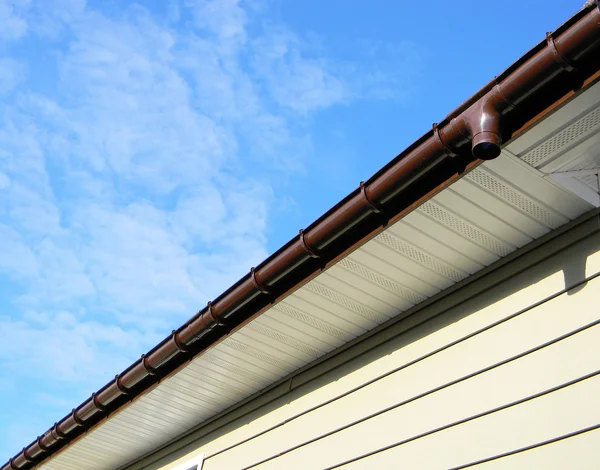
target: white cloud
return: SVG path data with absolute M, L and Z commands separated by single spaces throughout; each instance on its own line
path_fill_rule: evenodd
M 157 24 L 144 10 L 136 7 L 113 19 L 90 10 L 70 22 L 71 40 L 56 58 L 60 81 L 54 83 L 55 94 L 46 95 L 22 93 L 3 109 L 0 133 L 1 202 L 0 239 L 7 256 L 1 256 L 0 275 L 19 284 L 19 296 L 4 304 L 1 323 L 0 367 L 8 373 L 76 384 L 81 388 L 100 383 L 153 344 L 266 255 L 264 231 L 269 190 L 247 175 L 228 169 L 238 149 L 234 131 L 203 112 L 202 103 L 192 102 L 193 84 L 177 69 L 174 47 L 188 48 L 187 39 Z
M 214 35 L 220 41 L 215 45 L 231 47 L 230 41 L 236 43 L 245 41 L 246 35 L 245 26 L 247 22 L 247 17 L 246 13 L 240 4 L 240 0 L 185 0 L 185 5 L 190 8 L 194 19 L 195 25 L 202 30 L 207 31 Z
M 23 68 L 19 62 L 13 59 L 0 57 L 0 96 L 1 96 L 13 90 L 21 79 L 24 73 Z
M 10 277 L 19 280 L 28 280 L 38 275 L 38 265 L 36 256 L 27 245 L 20 234 L 12 228 L 0 223 L 0 246 L 4 247 L 3 254 L 0 258 L 0 269 Z
M 110 14 L 87 8 L 84 1 L 40 2 L 0 3 L 0 39 L 15 44 L 29 33 L 52 63 L 57 75 L 48 74 L 41 91 L 26 91 L 27 79 L 13 71 L 27 69 L 27 56 L 19 66 L 12 58 L 1 59 L 15 70 L 0 73 L 0 90 L 11 96 L 0 105 L 0 291 L 7 298 L 0 311 L 0 372 L 24 380 L 45 380 L 49 391 L 59 382 L 90 392 L 181 323 L 266 256 L 266 237 L 273 181 L 302 170 L 301 161 L 311 140 L 304 125 L 312 112 L 362 97 L 364 85 L 346 73 L 352 68 L 316 54 L 301 39 L 283 26 L 261 24 L 245 4 L 231 0 L 170 2 L 168 22 L 135 5 Z M 65 404 L 48 391 L 39 390 L 46 404 Z M 182 18 L 193 17 L 191 26 Z
M 11 331 L 11 341 L 3 344 L 0 356 L 34 375 L 44 358 L 50 357 L 48 375 L 56 373 L 65 380 L 90 381 L 98 364 L 110 364 L 113 371 L 116 359 L 106 353 L 106 340 L 113 334 L 110 347 L 117 356 L 134 357 L 152 344 L 149 340 L 176 326 L 265 256 L 267 212 L 271 197 L 268 176 L 247 172 L 249 154 L 243 152 L 240 139 L 262 151 L 296 145 L 288 124 L 258 92 L 252 76 L 239 65 L 246 37 L 246 14 L 236 2 L 197 2 L 189 5 L 196 20 L 194 28 L 186 32 L 168 29 L 140 7 L 133 7 L 112 18 L 92 9 L 65 17 L 63 4 L 53 9 L 48 21 L 60 19 L 70 28 L 70 40 L 55 57 L 58 76 L 51 94 L 21 92 L 4 110 L 0 132 L 2 180 L 2 242 L 14 256 L 3 257 L 0 270 L 22 286 L 13 310 L 4 311 L 2 331 Z M 30 354 L 14 356 L 14 342 L 36 346 Z M 138 343 L 127 338 L 141 336 Z
M 265 28 L 266 34 L 255 41 L 253 45 L 254 52 L 253 65 L 256 72 L 265 82 L 266 88 L 276 101 L 283 106 L 299 112 L 304 113 L 346 102 L 350 100 L 352 91 L 347 83 L 337 75 L 336 65 L 321 57 L 306 57 L 306 53 L 302 49 L 302 44 L 298 37 L 285 28 L 269 25 Z
M 32 328 L 31 323 L 27 321 L 9 322 L 0 319 L 0 330 L 11 332 L 3 340 L 8 344 L 0 350 L 0 357 L 7 372 L 13 375 L 22 375 L 22 367 L 28 367 L 37 379 L 71 383 L 85 383 L 105 381 L 114 373 L 114 364 L 125 365 L 124 357 L 128 352 L 129 344 L 140 346 L 140 332 L 125 331 L 119 327 L 95 322 L 82 322 L 63 312 L 53 315 L 37 315 L 36 327 Z M 36 345 L 26 348 L 22 345 Z
M 10 180 L 5 174 L 1 173 L 0 174 L 0 190 L 5 189 L 7 189 L 10 185 Z
M 27 9 L 29 2 L 28 0 L 15 0 L 17 1 L 5 2 L 7 1 L 0 2 L 0 23 L 3 27 L 0 27 L 0 43 L 3 41 L 14 41 L 23 37 L 27 31 L 27 23 L 22 16 L 23 10 Z
M 86 0 L 27 0 L 30 4 L 30 10 L 28 13 L 29 21 L 28 21 L 31 31 L 47 39 L 58 39 L 67 28 L 80 18 L 86 7 Z

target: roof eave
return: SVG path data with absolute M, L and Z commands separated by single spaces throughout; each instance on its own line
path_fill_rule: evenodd
M 505 72 L 480 90 L 443 120 L 325 214 L 227 290 L 165 339 L 24 449 L 0 469 L 27 469 L 39 464 L 170 375 L 196 356 L 279 300 L 286 296 L 330 265 L 375 235 L 389 224 L 405 215 L 479 164 L 482 159 L 495 158 L 499 153 L 500 145 L 536 122 L 545 112 L 597 78 L 600 43 L 600 11 L 595 1 L 587 6 L 515 63 Z

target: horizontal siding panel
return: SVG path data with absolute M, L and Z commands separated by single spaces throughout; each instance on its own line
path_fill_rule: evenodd
M 429 389 L 421 390 L 425 397 L 413 396 L 399 403 L 408 402 L 398 407 L 327 437 L 300 448 L 257 468 L 263 469 L 286 468 L 305 468 L 301 464 L 316 468 L 323 468 L 337 463 L 426 433 L 528 397 L 584 376 L 592 370 L 600 370 L 599 360 L 589 355 L 600 357 L 600 328 L 573 337 L 567 342 L 558 344 L 518 360 L 467 379 L 432 393 Z M 361 401 L 357 397 L 346 404 L 346 411 L 340 406 L 337 411 L 324 409 L 319 418 L 328 422 L 342 416 L 352 407 L 361 406 Z M 379 403 L 379 394 L 371 393 L 370 400 Z M 405 398 L 403 391 L 398 391 L 399 399 Z M 279 437 L 273 436 L 274 441 L 278 441 Z
M 597 470 L 600 459 L 600 428 L 563 439 L 510 455 L 502 458 L 498 458 L 470 467 L 475 470 L 533 469 L 556 470 Z
M 216 457 L 207 468 L 235 468 L 273 456 L 282 451 L 397 404 L 431 391 L 552 340 L 598 319 L 599 315 L 594 309 L 584 308 L 598 296 L 593 288 L 600 289 L 600 278 L 595 284 L 572 296 L 566 294 L 416 363 L 311 413 L 302 416 L 272 431 Z M 444 424 L 449 420 L 462 418 L 559 384 L 586 374 L 596 367 L 600 367 L 600 324 L 522 358 L 439 391 L 292 452 L 258 468 L 298 468 L 299 463 L 318 462 L 326 466 L 335 463 L 335 458 L 347 453 L 373 450 L 373 445 L 386 444 L 385 438 L 394 439 L 404 431 L 404 438 Z M 333 457 L 332 462 L 324 454 Z M 467 401 L 462 400 L 466 396 L 471 398 Z M 565 316 L 564 311 L 573 312 Z M 383 428 L 385 436 L 380 435 Z M 357 442 L 350 446 L 346 443 Z
M 600 375 L 540 397 L 429 435 L 372 456 L 337 468 L 348 469 L 377 468 L 396 468 L 400 465 L 407 468 L 434 469 L 459 467 L 465 464 L 550 439 L 598 424 L 600 420 L 600 409 L 597 398 L 600 394 Z M 573 456 L 574 461 L 580 456 Z
M 255 421 L 252 425 L 238 429 L 209 443 L 203 449 L 209 455 L 264 430 L 274 423 L 281 422 L 303 411 L 342 394 L 368 381 L 375 379 L 383 373 L 401 365 L 417 360 L 433 351 L 465 337 L 502 319 L 558 292 L 564 287 L 564 277 L 562 271 L 558 271 L 505 297 L 500 301 L 491 304 L 483 308 L 478 307 L 479 299 L 475 298 L 448 311 L 445 315 L 452 317 L 454 312 L 468 311 L 472 313 L 446 326 L 444 317 L 436 318 L 404 335 L 402 345 L 398 350 L 381 358 L 322 387 L 318 391 L 301 396 L 288 404 Z M 595 301 L 594 292 L 599 288 L 597 279 L 588 282 L 586 288 L 572 296 L 563 295 L 558 299 L 579 299 L 584 293 L 587 297 L 576 310 L 569 306 L 562 306 L 564 310 L 574 314 L 569 316 L 562 315 L 563 319 L 581 320 L 570 325 L 572 330 L 598 317 L 591 309 L 584 307 Z M 600 252 L 587 257 L 585 275 L 590 276 L 600 272 Z M 581 258 L 581 247 L 576 245 L 561 253 L 560 257 L 566 261 Z M 552 327 L 553 323 L 542 313 L 537 320 L 535 331 L 542 331 L 547 327 Z M 522 282 L 527 282 L 531 275 L 527 271 L 507 281 L 518 285 Z M 422 321 L 420 315 L 405 319 L 402 323 L 408 329 Z M 550 335 L 542 336 L 542 340 L 555 337 L 560 333 L 556 331 Z M 497 348 L 500 352 L 505 345 L 499 344 Z M 508 341 L 505 346 L 510 346 L 513 341 Z M 560 309 L 554 312 L 560 317 Z M 444 373 L 443 369 L 436 373 Z
M 580 209 L 547 205 L 558 191 L 541 180 L 533 193 L 498 171 L 480 169 L 476 181 L 467 177 L 324 272 L 240 330 L 206 352 L 102 425 L 53 461 L 70 463 L 59 468 L 86 468 L 76 463 L 88 454 L 107 468 L 115 468 L 169 441 L 321 356 L 436 294 L 534 238 L 563 223 Z M 322 386 L 308 395 L 298 384 L 310 379 L 305 376 L 291 380 L 291 392 L 274 404 L 271 412 L 241 426 L 213 440 L 201 450 L 209 456 L 205 468 L 237 468 L 277 453 L 403 400 L 414 400 L 398 409 L 407 414 L 425 403 L 457 402 L 486 377 L 499 376 L 480 386 L 484 400 L 508 400 L 510 393 L 525 393 L 536 374 L 519 373 L 526 378 L 517 387 L 490 389 L 492 381 L 510 382 L 517 373 L 507 365 L 500 367 L 513 370 L 512 376 L 500 380 L 498 368 L 467 380 L 465 376 L 585 324 L 594 315 L 581 299 L 600 286 L 593 280 L 579 291 L 559 297 L 483 332 L 489 326 L 562 290 L 566 277 L 569 283 L 600 271 L 600 254 L 590 255 L 584 262 L 576 248 L 561 253 L 548 264 L 555 268 L 541 275 L 538 267 L 532 269 L 533 283 L 525 272 L 421 325 L 432 314 L 428 308 L 399 322 L 391 331 L 408 331 L 385 346 L 386 355 L 368 351 L 360 360 L 344 365 L 345 375 L 330 381 L 326 375 L 318 380 Z M 309 463 L 312 455 L 326 454 L 337 433 L 284 455 L 269 465 L 294 466 L 294 462 Z M 402 366 L 406 367 L 348 396 L 300 418 L 294 416 Z M 272 425 L 280 427 L 212 459 L 209 455 L 269 429 Z M 391 410 L 372 420 L 399 420 L 408 425 L 425 425 L 427 421 L 397 418 Z M 449 420 L 452 413 L 467 413 L 467 408 L 448 406 L 446 416 L 440 410 L 432 418 Z M 357 446 L 340 445 L 342 452 L 355 452 L 370 439 L 358 439 Z M 455 379 L 465 380 L 420 398 L 414 398 Z M 417 433 L 417 428 L 398 427 L 398 432 Z M 480 402 L 473 400 L 466 405 L 474 407 Z M 488 295 L 498 301 L 482 301 Z M 588 367 L 582 358 L 576 364 Z M 351 427 L 341 434 L 356 432 Z M 539 369 L 544 378 L 550 372 Z

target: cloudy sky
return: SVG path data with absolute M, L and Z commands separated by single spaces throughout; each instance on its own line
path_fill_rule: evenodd
M 0 0 L 0 458 L 2 462 L 37 436 L 278 247 L 297 233 L 461 102 L 579 8 L 581 1 L 427 2 L 380 0 L 139 0 Z

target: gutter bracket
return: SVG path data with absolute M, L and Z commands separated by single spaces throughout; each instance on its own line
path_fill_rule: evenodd
M 541 110 L 550 111 L 557 102 L 557 95 L 565 97 L 597 77 L 600 43 L 600 10 L 597 0 L 587 0 L 583 10 L 517 62 L 495 81 L 490 82 L 445 118 L 442 125 L 436 126 L 416 141 L 364 184 L 320 218 L 308 229 L 263 262 L 257 272 L 253 269 L 208 306 L 148 353 L 89 398 L 75 410 L 4 465 L 0 470 L 27 469 L 44 461 L 61 447 L 68 447 L 79 434 L 75 425 L 95 423 L 99 411 L 102 417 L 112 414 L 126 405 L 121 395 L 129 395 L 129 401 L 151 387 L 150 380 L 139 387 L 140 377 L 158 376 L 153 382 L 174 372 L 181 365 L 182 353 L 189 359 L 220 339 L 257 313 L 244 306 L 265 308 L 266 299 L 257 297 L 264 293 L 272 303 L 309 279 L 318 270 L 310 258 L 318 258 L 322 270 L 390 221 L 400 218 L 409 210 L 441 190 L 469 165 L 477 163 L 474 159 L 487 160 L 500 156 L 502 143 L 514 126 L 528 120 L 523 129 L 539 118 Z M 423 192 L 411 191 L 404 200 L 401 194 L 407 187 L 423 183 Z M 212 332 L 207 345 L 196 341 Z M 517 118 L 510 113 L 516 103 L 520 106 Z M 366 217 L 383 209 L 382 217 Z M 565 78 L 573 78 L 578 87 L 574 88 Z M 600 205 L 600 196 L 594 192 L 596 205 Z M 387 201 L 401 200 L 397 206 Z M 27 463 L 32 455 L 36 463 Z M 218 330 L 215 325 L 224 326 L 224 330 Z M 564 71 L 575 73 L 565 77 Z M 244 307 L 244 315 L 237 314 Z

